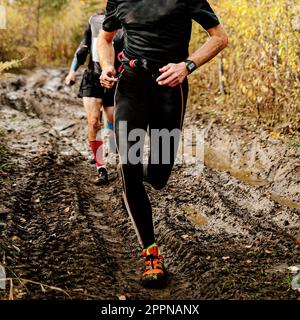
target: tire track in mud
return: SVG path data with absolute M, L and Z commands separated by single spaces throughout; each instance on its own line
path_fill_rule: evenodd
M 128 282 L 135 285 L 135 289 L 131 290 L 135 295 L 141 289 L 136 272 L 136 258 L 132 252 L 133 248 L 128 248 L 126 238 L 127 236 L 135 239 L 135 235 L 132 229 L 125 212 L 121 213 L 124 217 L 109 217 L 116 208 L 108 208 L 107 202 L 110 203 L 108 196 L 97 194 L 100 190 L 90 183 L 83 184 L 78 181 L 87 181 L 87 175 L 92 180 L 92 172 L 88 173 L 88 166 L 83 164 L 71 164 L 76 172 L 73 176 L 66 166 L 61 164 L 64 160 L 58 155 L 65 145 L 65 141 L 61 138 L 56 130 L 55 135 L 51 141 L 49 148 L 57 153 L 51 161 L 46 156 L 37 160 L 46 162 L 43 167 L 37 166 L 25 187 L 18 192 L 16 201 L 24 212 L 30 212 L 34 222 L 29 226 L 30 231 L 37 236 L 25 241 L 32 244 L 40 240 L 43 244 L 41 251 L 46 248 L 53 253 L 49 255 L 49 260 L 53 259 L 53 254 L 65 261 L 64 256 L 61 251 L 55 251 L 56 247 L 68 246 L 69 242 L 65 243 L 67 236 L 62 236 L 62 230 L 55 228 L 52 224 L 68 226 L 70 222 L 65 222 L 63 207 L 71 210 L 61 198 L 63 196 L 73 203 L 73 216 L 69 218 L 76 219 L 78 215 L 85 218 L 88 229 L 84 225 L 80 227 L 76 224 L 75 230 L 82 229 L 86 235 L 74 242 L 89 243 L 85 238 L 92 238 L 92 244 L 87 245 L 86 251 L 102 256 L 104 261 L 94 262 L 102 267 L 91 272 L 90 268 L 81 271 L 89 276 L 94 276 L 100 273 L 112 281 L 107 284 L 103 279 L 96 279 L 106 291 L 106 295 L 101 294 L 101 290 L 97 290 L 97 285 L 87 282 L 83 286 L 88 293 L 82 297 L 114 298 L 118 297 L 118 292 L 125 293 Z M 54 94 L 45 93 L 40 88 L 34 95 L 34 101 L 31 96 L 27 101 L 22 95 L 22 91 L 18 93 L 19 98 L 7 96 L 5 102 L 15 109 L 20 111 L 24 110 L 27 115 L 41 118 L 44 123 L 51 128 L 53 121 L 53 117 L 58 114 L 57 105 L 51 101 L 47 101 L 48 97 L 57 98 Z M 40 243 L 33 253 L 36 259 L 40 261 L 39 279 L 44 279 L 46 284 L 49 279 L 44 277 L 45 268 L 52 269 L 50 265 L 39 252 L 40 248 Z M 73 280 L 64 281 L 64 275 L 50 277 L 55 286 L 65 288 L 68 293 L 68 283 Z M 43 103 L 47 104 L 51 111 L 43 113 L 39 111 L 35 99 L 39 100 L 44 99 Z M 46 213 L 38 212 L 43 208 L 47 208 L 48 216 L 50 211 L 54 214 L 53 219 L 44 220 L 40 217 L 47 217 Z M 69 278 L 75 280 L 79 285 L 81 277 L 74 269 Z M 56 199 L 54 204 L 48 199 L 44 199 L 42 192 L 50 195 Z M 23 249 L 24 259 L 30 255 L 30 250 Z M 118 229 L 122 230 L 123 239 L 114 231 Z M 39 203 L 32 205 L 32 201 L 33 194 Z M 120 200 L 118 195 L 115 207 L 120 206 Z M 52 234 L 50 239 L 43 240 L 48 234 Z M 29 269 L 36 270 L 36 266 L 34 263 Z M 11 232 L 16 237 L 16 231 L 12 228 Z M 39 297 L 34 290 L 31 295 Z M 16 273 L 22 274 L 22 270 L 15 270 Z M 60 233 L 60 238 L 56 239 L 56 233 Z M 66 101 L 58 98 L 60 104 Z M 35 277 L 29 272 L 28 278 Z M 47 176 L 42 176 L 40 172 L 44 172 Z M 77 263 L 80 271 L 80 259 Z M 49 297 L 50 293 L 41 296 Z M 96 247 L 94 253 L 91 247 Z M 37 228 L 40 224 L 42 231 Z M 30 190 L 33 185 L 35 190 Z M 57 202 L 62 205 L 57 207 Z M 52 268 L 57 269 L 56 264 Z M 15 211 L 15 215 L 20 215 Z M 74 181 L 70 181 L 71 177 Z M 73 247 L 73 251 L 77 252 Z
M 250 208 L 253 201 L 252 193 L 259 192 L 252 187 L 245 186 L 227 175 L 225 179 L 234 185 L 235 189 L 233 193 L 222 180 L 223 173 L 209 169 L 205 169 L 201 177 L 194 179 L 181 178 L 183 182 L 179 187 L 176 179 L 171 179 L 170 184 L 162 198 L 168 198 L 171 193 L 175 196 L 169 202 L 161 204 L 170 209 L 165 212 L 172 215 L 165 220 L 164 226 L 172 225 L 166 220 L 187 220 L 182 214 L 184 210 L 180 207 L 188 201 L 202 213 L 205 212 L 209 224 L 200 226 L 190 223 L 189 228 L 185 222 L 177 226 L 177 235 L 176 231 L 164 238 L 164 243 L 174 243 L 174 239 L 180 239 L 180 231 L 189 234 L 189 241 L 180 247 L 183 254 L 178 256 L 181 266 L 185 269 L 187 265 L 192 265 L 193 271 L 189 270 L 186 279 L 191 279 L 192 289 L 197 291 L 196 299 L 230 299 L 235 298 L 238 291 L 240 298 L 247 298 L 248 294 L 256 298 L 263 298 L 272 297 L 275 289 L 277 296 L 284 299 L 288 295 L 296 298 L 297 294 L 291 291 L 286 292 L 282 291 L 284 284 L 280 279 L 282 275 L 267 273 L 275 266 L 286 264 L 291 265 L 297 264 L 300 252 L 294 240 L 295 230 L 280 228 L 272 222 L 273 209 L 266 206 L 265 211 L 259 210 L 255 213 L 260 215 L 265 220 L 257 219 Z M 238 194 L 244 189 L 248 189 L 248 193 L 242 200 L 249 202 L 249 209 L 245 208 L 241 209 L 241 204 L 237 202 Z M 177 257 L 178 250 L 170 251 L 170 256 Z M 185 177 L 185 169 L 179 170 L 179 176 Z M 267 199 L 269 206 L 274 207 L 273 203 Z M 262 202 L 266 201 L 261 193 L 260 198 Z M 299 213 L 295 210 L 294 215 L 299 218 Z M 185 196 L 186 190 L 191 190 L 187 195 L 187 200 Z M 216 226 L 215 221 L 224 221 Z M 165 233 L 163 225 L 160 232 Z
M 235 180 L 219 172 L 213 170 L 207 169 L 205 173 L 205 178 L 201 180 L 200 199 L 205 199 L 210 198 L 208 202 L 211 208 L 217 207 L 217 211 L 226 212 L 218 218 L 223 221 L 223 225 L 230 224 L 237 235 L 240 234 L 248 237 L 250 242 L 257 237 L 268 237 L 268 235 L 279 233 L 283 236 L 293 239 L 293 235 L 284 230 L 280 230 L 273 220 L 273 216 L 276 211 L 276 206 L 264 193 L 263 188 L 256 188 L 247 186 L 239 183 Z M 294 216 L 290 215 L 290 220 L 293 217 L 296 222 L 299 217 L 295 209 Z
M 86 195 L 82 193 L 73 172 L 74 168 L 63 165 L 59 165 L 52 159 L 47 159 L 45 165 L 41 167 L 38 165 L 36 173 L 31 177 L 23 190 L 19 191 L 16 197 L 15 216 L 24 221 L 26 233 L 20 232 L 11 228 L 10 233 L 22 240 L 21 254 L 19 260 L 23 264 L 28 264 L 28 270 L 14 270 L 19 274 L 24 274 L 24 278 L 51 285 L 64 289 L 72 296 L 78 296 L 82 290 L 82 296 L 94 295 L 99 298 L 113 298 L 115 294 L 105 291 L 106 287 L 111 287 L 113 280 L 112 269 L 113 261 L 110 260 L 105 251 L 104 240 L 99 233 L 95 238 L 85 213 L 89 205 Z M 58 294 L 53 292 L 43 294 L 30 290 L 30 297 L 47 297 Z M 19 214 L 18 199 L 22 199 L 22 210 Z M 95 292 L 89 293 L 86 288 L 97 288 Z M 97 283 L 105 284 L 101 289 L 97 287 Z M 78 290 L 78 294 L 71 293 L 73 289 Z
M 12 201 L 5 201 L 10 210 L 7 220 L 7 227 L 3 234 L 7 241 L 12 243 L 14 252 L 7 255 L 7 266 L 20 277 L 62 289 L 66 292 L 27 283 L 26 288 L 15 280 L 15 298 L 20 299 L 71 299 L 117 299 L 121 296 L 131 299 L 297 299 L 297 293 L 291 290 L 285 280 L 288 275 L 287 271 L 276 272 L 273 268 L 284 264 L 288 266 L 299 264 L 299 247 L 293 242 L 298 231 L 299 211 L 276 204 L 266 196 L 267 187 L 253 187 L 240 182 L 226 173 L 206 168 L 199 177 L 188 175 L 186 166 L 177 166 L 166 189 L 160 192 L 154 191 L 146 184 L 153 205 L 156 234 L 170 274 L 170 279 L 167 287 L 159 290 L 146 290 L 140 286 L 139 281 L 142 266 L 141 253 L 135 233 L 121 200 L 121 184 L 118 178 L 107 187 L 97 188 L 93 183 L 95 171 L 85 160 L 86 156 L 84 112 L 72 92 L 59 89 L 64 70 L 54 70 L 45 73 L 38 71 L 30 77 L 13 80 L 1 91 L 1 103 L 8 116 L 1 121 L 12 135 L 16 135 L 15 140 L 26 142 L 25 147 L 13 141 L 11 148 L 18 156 L 18 167 L 14 175 L 15 185 L 12 189 Z M 14 124 L 9 122 L 13 110 L 18 110 L 15 118 L 22 117 Z M 16 130 L 16 126 L 24 128 L 23 135 Z M 25 127 L 26 122 L 30 121 L 30 129 Z M 41 150 L 35 145 L 41 142 Z M 289 219 L 289 225 L 285 225 L 285 219 Z
M 13 271 L 26 279 L 30 279 L 45 284 L 49 283 L 53 286 L 64 289 L 72 298 L 82 298 L 115 299 L 122 295 L 130 299 L 166 299 L 170 297 L 170 288 L 158 291 L 143 289 L 139 283 L 139 277 L 141 264 L 137 265 L 140 253 L 134 231 L 119 198 L 118 193 L 111 187 L 107 195 L 99 193 L 99 189 L 88 183 L 80 184 L 81 179 L 93 174 L 86 165 L 79 164 L 72 167 L 58 165 L 52 157 L 42 159 L 45 164 L 40 168 L 41 159 L 36 159 L 38 168 L 25 185 L 23 190 L 19 190 L 16 195 L 14 214 L 17 218 L 8 235 L 20 238 L 22 243 L 26 242 L 28 246 L 22 248 L 18 260 L 20 265 L 26 265 L 29 271 L 17 268 Z M 65 296 L 54 291 L 43 293 L 30 287 L 28 298 L 47 298 L 51 297 L 60 298 Z M 174 298 L 187 297 L 181 286 L 180 295 L 175 293 Z M 16 230 L 14 226 L 23 220 L 22 230 Z M 82 288 L 82 293 L 74 293 Z M 116 188 L 120 190 L 120 182 Z M 82 173 L 76 177 L 76 172 Z M 31 221 L 26 225 L 25 220 Z

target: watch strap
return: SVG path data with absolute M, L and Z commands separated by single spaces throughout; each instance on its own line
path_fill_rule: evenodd
M 187 69 L 189 72 L 190 73 L 194 72 L 197 68 L 197 66 L 195 62 L 191 60 L 188 59 L 184 61 Z

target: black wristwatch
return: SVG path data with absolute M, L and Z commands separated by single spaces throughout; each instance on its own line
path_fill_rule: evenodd
M 184 61 L 186 66 L 186 67 L 190 74 L 197 69 L 197 66 L 194 61 L 190 60 L 186 60 Z

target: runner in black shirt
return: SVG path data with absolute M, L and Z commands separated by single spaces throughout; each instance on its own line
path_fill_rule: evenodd
M 122 27 L 125 33 L 124 48 L 122 59 L 124 66 L 124 71 L 118 83 L 115 99 L 116 103 L 115 126 L 117 142 L 120 152 L 124 190 L 124 198 L 129 214 L 132 218 L 139 238 L 144 248 L 143 253 L 145 268 L 142 278 L 143 285 L 158 284 L 165 278 L 165 271 L 162 258 L 155 241 L 151 207 L 143 182 L 145 180 L 157 189 L 163 188 L 168 180 L 175 160 L 179 142 L 179 132 L 182 127 L 188 92 L 187 76 L 197 68 L 209 61 L 227 46 L 227 36 L 217 17 L 207 1 L 199 0 L 108 0 L 106 17 L 98 43 L 98 48 L 102 72 L 101 81 L 102 85 L 108 88 L 113 86 L 116 81 L 113 63 L 114 52 L 112 42 L 116 30 Z M 169 162 L 164 162 L 162 144 L 155 145 L 151 144 L 151 155 L 147 166 L 142 166 L 142 160 L 137 163 L 130 160 L 133 145 L 137 143 L 127 136 L 124 145 L 123 141 L 125 133 L 122 120 L 126 122 L 129 135 L 135 129 L 149 129 L 150 134 L 156 130 L 166 130 L 170 132 L 175 129 L 177 133 L 172 141 L 169 153 Z M 196 21 L 208 32 L 209 38 L 207 42 L 189 56 L 188 48 L 191 34 L 192 20 Z

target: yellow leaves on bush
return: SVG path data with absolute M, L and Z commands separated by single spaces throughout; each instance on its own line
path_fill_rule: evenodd
M 219 16 L 229 36 L 229 46 L 220 56 L 201 68 L 190 77 L 190 101 L 198 107 L 207 105 L 211 107 L 222 105 L 223 111 L 241 112 L 247 115 L 253 114 L 255 118 L 289 123 L 294 128 L 299 127 L 300 115 L 300 75 L 299 51 L 300 37 L 300 22 L 299 15 L 300 9 L 295 0 L 208 0 Z M 0 33 L 0 61 L 18 60 L 25 56 L 31 56 L 26 64 L 48 64 L 65 65 L 69 64 L 75 50 L 78 45 L 89 17 L 97 9 L 104 7 L 104 1 L 74 0 L 45 0 L 35 1 L 12 1 L 7 4 L 7 29 Z M 194 23 L 190 50 L 193 51 L 206 41 L 207 34 L 198 23 Z M 218 97 L 226 94 L 226 99 Z M 43 10 L 46 4 L 49 10 Z M 43 4 L 43 8 L 39 7 L 39 3 Z M 63 3 L 63 6 L 53 5 Z
M 15 68 L 20 66 L 20 60 L 11 60 L 13 61 L 4 62 L 0 62 L 0 73 L 4 73 L 2 72 L 7 71 L 10 69 Z
M 7 9 L 7 29 L 0 33 L 0 61 L 8 61 L 30 55 L 32 57 L 27 62 L 28 65 L 33 64 L 66 64 L 70 62 L 75 50 L 78 45 L 88 21 L 88 17 L 105 4 L 103 1 L 98 1 L 54 0 L 35 0 L 33 1 L 12 1 L 6 5 Z
M 192 93 L 200 92 L 207 83 L 206 99 L 205 104 L 215 106 L 215 91 L 224 92 L 220 85 L 221 83 L 225 84 L 225 90 L 227 94 L 226 105 L 223 105 L 223 109 L 227 109 L 233 112 L 238 111 L 247 115 L 251 114 L 261 120 L 270 120 L 285 123 L 289 123 L 294 128 L 299 127 L 300 115 L 300 90 L 299 86 L 300 80 L 299 46 L 300 42 L 300 33 L 293 23 L 297 14 L 296 1 L 274 0 L 221 0 L 217 1 L 209 0 L 219 16 L 229 36 L 229 47 L 223 52 L 222 57 L 223 68 L 221 75 L 216 62 L 202 68 L 198 82 L 194 81 L 191 86 Z M 203 40 L 203 35 L 198 35 L 198 29 L 193 35 L 193 48 Z M 194 96 L 192 101 L 202 101 L 202 97 L 198 100 Z
M 11 76 L 11 74 L 5 73 L 11 69 L 15 68 L 19 68 L 21 66 L 22 62 L 24 59 L 20 60 L 13 60 L 5 62 L 0 62 L 0 78 L 3 78 Z

